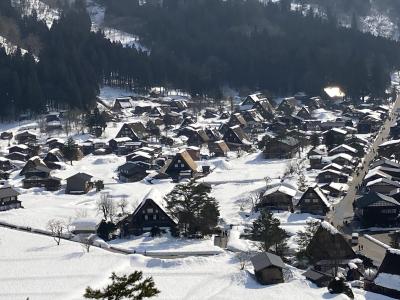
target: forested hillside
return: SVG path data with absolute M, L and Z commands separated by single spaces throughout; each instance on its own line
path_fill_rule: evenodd
M 106 19 L 108 23 L 140 36 L 142 41 L 151 52 L 151 59 L 154 63 L 153 79 L 157 82 L 181 87 L 195 93 L 218 93 L 220 86 L 226 84 L 234 88 L 247 87 L 253 89 L 266 89 L 275 94 L 287 94 L 302 90 L 313 94 L 319 93 L 322 87 L 328 84 L 338 84 L 344 87 L 348 94 L 358 97 L 371 93 L 376 96 L 380 96 L 389 82 L 389 73 L 399 65 L 399 48 L 397 43 L 358 32 L 357 28 L 349 29 L 340 27 L 334 14 L 328 14 L 325 19 L 310 13 L 304 16 L 304 11 L 294 11 L 290 9 L 290 1 L 264 4 L 257 0 L 241 1 L 203 0 L 181 1 L 177 0 L 149 1 L 143 5 L 138 1 L 124 0 L 117 1 L 100 0 L 106 7 Z
M 77 0 L 72 7 L 62 6 L 60 17 L 50 28 L 43 22 L 37 20 L 35 15 L 21 17 L 21 13 L 11 6 L 10 0 L 0 1 L 0 35 L 29 51 L 25 56 L 18 51 L 11 55 L 0 49 L 0 106 L 7 108 L 0 111 L 0 117 L 15 117 L 22 112 L 42 112 L 48 107 L 76 107 L 84 110 L 93 106 L 100 84 L 106 84 L 145 89 L 160 85 L 184 90 L 196 94 L 220 97 L 223 85 L 237 89 L 266 90 L 275 95 L 286 95 L 300 91 L 318 95 L 327 84 L 337 84 L 343 87 L 348 95 L 358 98 L 367 95 L 381 97 L 390 82 L 390 73 L 400 67 L 400 48 L 397 42 L 363 33 L 354 28 L 344 28 L 339 26 L 334 13 L 322 16 L 291 9 L 290 1 L 264 4 L 256 0 L 199 0 L 183 1 L 179 0 L 149 1 L 123 0 L 98 0 L 106 7 L 106 21 L 109 26 L 119 28 L 138 36 L 147 51 L 143 52 L 108 41 L 102 33 L 91 32 L 91 23 L 84 0 Z
M 83 2 L 77 1 L 75 5 L 65 10 L 60 19 L 49 29 L 44 22 L 38 21 L 35 16 L 23 17 L 11 5 L 9 0 L 0 2 L 0 34 L 13 41 L 19 46 L 23 46 L 30 52 L 24 55 L 18 50 L 12 55 L 7 55 L 4 49 L 0 49 L 0 114 L 0 118 L 15 118 L 20 112 L 29 112 L 38 113 L 44 111 L 46 107 L 55 108 L 64 108 L 70 107 L 84 109 L 91 107 L 95 103 L 100 84 L 107 83 L 114 79 L 128 82 L 128 76 L 124 77 L 123 69 L 133 69 L 129 73 L 131 77 L 137 75 L 134 80 L 140 84 L 145 72 L 136 63 L 145 63 L 147 58 L 134 49 L 124 49 L 121 45 L 111 43 L 100 33 L 91 33 L 91 22 Z

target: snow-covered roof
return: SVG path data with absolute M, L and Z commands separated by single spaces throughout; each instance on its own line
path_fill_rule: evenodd
M 349 187 L 347 184 L 343 183 L 332 182 L 329 184 L 329 188 L 330 187 L 336 190 L 341 191 L 347 191 Z
M 75 230 L 89 230 L 96 231 L 98 224 L 99 224 L 97 220 L 96 219 L 86 218 L 81 218 L 74 220 L 71 224 L 71 225 L 74 229 Z
M 379 147 L 382 147 L 392 145 L 398 144 L 400 143 L 400 139 L 395 139 L 397 140 L 390 140 L 379 145 Z
M 332 149 L 331 148 L 331 152 L 333 152 L 344 148 L 344 149 L 349 151 L 353 153 L 357 153 L 358 152 L 357 149 L 354 148 L 345 144 L 342 144 L 338 146 Z
M 332 225 L 325 221 L 322 221 L 320 225 L 326 230 L 330 232 L 330 233 L 334 235 L 339 233 L 339 231 L 334 227 Z
M 398 188 L 400 187 L 400 183 L 396 181 L 393 181 L 389 179 L 385 178 L 378 178 L 378 179 L 368 182 L 366 186 L 368 187 L 379 183 L 385 183 L 389 185 L 391 185 Z
M 285 185 L 280 184 L 280 185 L 274 187 L 266 190 L 263 196 L 267 196 L 276 192 L 280 192 L 282 193 L 290 196 L 293 197 L 296 195 L 297 191 L 293 188 L 289 187 Z
M 382 287 L 398 291 L 400 291 L 400 275 L 391 274 L 385 273 L 379 273 L 377 277 L 375 278 L 374 283 Z
M 322 191 L 317 185 L 314 189 L 314 190 L 316 193 L 324 203 L 327 207 L 331 207 L 331 203 L 328 200 L 325 195 Z
M 332 159 L 330 160 L 335 160 L 337 158 L 342 158 L 346 160 L 351 161 L 353 160 L 353 156 L 349 154 L 345 153 L 339 153 L 330 157 Z
M 112 139 L 118 143 L 120 143 L 132 141 L 132 139 L 128 137 L 120 137 L 118 138 L 117 138 Z
M 328 87 L 324 88 L 325 93 L 331 98 L 341 98 L 345 97 L 345 93 L 340 89 L 342 88 L 335 86 L 337 87 L 333 86 L 332 87 Z

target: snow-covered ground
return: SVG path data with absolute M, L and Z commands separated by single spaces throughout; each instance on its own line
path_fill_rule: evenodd
M 88 286 L 100 288 L 107 284 L 109 275 L 113 272 L 120 274 L 126 274 L 138 270 L 143 271 L 145 277 L 152 276 L 156 286 L 161 292 L 155 299 L 272 299 L 292 299 L 297 300 L 332 299 L 342 300 L 349 299 L 343 295 L 330 295 L 326 288 L 318 288 L 303 278 L 302 271 L 294 268 L 288 267 L 291 277 L 286 283 L 269 286 L 262 286 L 257 283 L 252 275 L 253 270 L 250 264 L 246 265 L 246 270 L 240 270 L 238 261 L 234 255 L 229 253 L 208 257 L 192 257 L 170 260 L 151 258 L 140 255 L 133 255 L 127 256 L 110 252 L 92 247 L 89 253 L 84 252 L 83 248 L 77 243 L 62 241 L 58 247 L 51 238 L 37 235 L 0 228 L 1 244 L 0 300 L 11 300 L 29 299 L 38 300 L 52 300 L 63 299 L 74 300 L 83 299 L 84 290 Z M 354 289 L 355 299 L 360 300 L 389 300 L 390 298 Z
M 173 238 L 168 235 L 164 235 L 160 237 L 152 238 L 148 232 L 147 234 L 127 240 L 123 239 L 117 239 L 109 242 L 110 245 L 115 247 L 115 248 L 128 250 L 132 252 L 141 253 L 146 253 L 150 255 L 161 254 L 182 254 L 186 253 L 191 254 L 195 253 L 210 254 L 216 254 L 221 253 L 224 251 L 213 244 L 213 237 L 209 238 L 209 237 L 202 239 L 189 239 Z

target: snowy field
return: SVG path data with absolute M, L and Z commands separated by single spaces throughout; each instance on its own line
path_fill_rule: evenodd
M 192 257 L 170 260 L 150 258 L 139 255 L 124 256 L 92 247 L 89 253 L 84 252 L 82 247 L 77 243 L 62 241 L 58 247 L 51 238 L 0 228 L 1 246 L 0 258 L 2 270 L 0 274 L 0 300 L 19 300 L 28 298 L 34 300 L 56 300 L 60 299 L 71 300 L 83 299 L 82 295 L 87 286 L 99 288 L 107 284 L 109 275 L 113 272 L 120 274 L 130 273 L 136 270 L 142 270 L 145 276 L 152 276 L 157 287 L 161 292 L 155 299 L 171 300 L 186 299 L 260 299 L 305 300 L 324 299 L 347 300 L 345 295 L 330 295 L 326 288 L 318 288 L 303 278 L 302 271 L 290 267 L 291 278 L 284 284 L 268 286 L 262 286 L 257 283 L 252 275 L 252 268 L 249 264 L 245 270 L 240 270 L 238 262 L 234 255 L 228 253 L 210 257 Z M 389 300 L 390 298 L 358 290 L 354 290 L 356 300 Z

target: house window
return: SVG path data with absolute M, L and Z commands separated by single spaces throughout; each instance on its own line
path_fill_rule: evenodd
M 310 203 L 311 202 L 310 199 L 305 199 L 305 203 Z
M 397 210 L 396 212 L 396 209 L 384 209 L 380 211 L 384 214 L 396 214 Z
M 147 222 L 148 218 L 148 215 L 144 215 L 144 218 Z
M 155 213 L 153 216 L 153 220 L 157 220 L 157 215 Z
M 318 199 L 313 199 L 313 203 L 318 203 Z
M 174 164 L 175 168 L 179 168 L 179 164 L 175 164 L 175 166 Z
M 153 214 L 153 208 L 148 208 L 147 211 L 147 213 L 151 214 L 152 212 Z

